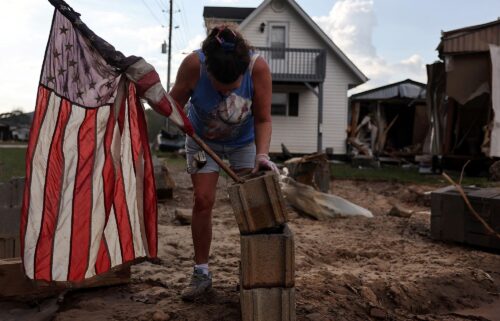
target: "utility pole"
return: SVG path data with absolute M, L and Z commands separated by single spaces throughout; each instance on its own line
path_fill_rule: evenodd
M 168 1 L 170 5 L 169 12 L 169 30 L 168 51 L 168 56 L 167 77 L 167 94 L 170 90 L 170 82 L 171 62 L 171 58 L 172 38 L 172 30 L 173 10 L 173 0 Z

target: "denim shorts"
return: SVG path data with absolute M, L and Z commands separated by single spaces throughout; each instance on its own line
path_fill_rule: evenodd
M 227 159 L 232 169 L 237 171 L 241 169 L 253 169 L 255 164 L 256 148 L 254 142 L 240 147 L 230 147 L 226 145 L 208 142 L 204 142 L 222 159 Z M 196 166 L 195 155 L 202 150 L 191 137 L 187 136 L 185 145 L 187 165 L 187 172 L 190 174 L 220 172 L 220 166 L 206 153 L 206 163 L 203 167 L 199 168 Z

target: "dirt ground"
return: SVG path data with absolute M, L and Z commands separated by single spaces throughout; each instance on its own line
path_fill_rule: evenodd
M 430 239 L 430 209 L 418 192 L 433 190 L 437 187 L 407 185 L 384 182 L 366 182 L 344 180 L 331 182 L 332 192 L 372 211 L 374 218 L 348 218 L 316 221 L 298 214 L 289 208 L 290 227 L 295 236 L 296 276 L 296 311 L 298 321 L 339 320 L 500 320 L 500 255 L 458 245 L 436 242 Z M 174 217 L 175 208 L 189 209 L 192 204 L 190 179 L 183 168 L 169 167 L 177 184 L 173 199 L 159 206 L 159 255 L 162 264 L 143 263 L 133 268 L 132 284 L 102 289 L 68 292 L 60 304 L 53 320 L 62 321 L 93 320 L 241 320 L 238 289 L 239 233 L 225 189 L 229 183 L 224 177 L 220 178 L 213 222 L 214 230 L 210 266 L 214 276 L 214 289 L 210 296 L 194 303 L 184 303 L 179 296 L 191 273 L 193 252 L 189 225 L 181 225 Z M 386 215 L 394 204 L 416 211 L 409 219 Z M 9 315 L 16 315 L 16 311 L 38 311 L 40 307 L 19 306 L 17 310 L 10 306 Z M 42 312 L 44 304 L 49 305 L 57 299 L 41 302 Z

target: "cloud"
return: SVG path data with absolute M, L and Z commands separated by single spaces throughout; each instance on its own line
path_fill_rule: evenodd
M 401 61 L 392 62 L 386 60 L 378 55 L 376 48 L 373 42 L 373 37 L 374 31 L 377 25 L 377 21 L 374 9 L 374 0 L 338 0 L 334 5 L 327 16 L 313 17 L 313 19 L 325 32 L 370 80 L 366 83 L 353 89 L 350 94 L 409 78 L 419 81 L 425 81 L 425 65 L 421 56 L 415 54 Z

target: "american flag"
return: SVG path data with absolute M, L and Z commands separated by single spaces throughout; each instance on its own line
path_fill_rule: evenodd
M 61 0 L 49 0 L 55 8 L 51 29 L 41 73 L 34 117 L 26 157 L 26 182 L 21 217 L 21 248 L 25 273 L 30 279 L 50 281 L 79 281 L 107 271 L 113 267 L 147 257 L 157 257 L 157 207 L 153 171 L 144 111 L 140 98 L 145 98 L 155 109 L 160 110 L 188 133 L 193 131 L 179 107 L 172 108 L 155 70 L 140 57 L 126 57 L 92 32 L 80 19 L 80 15 Z

